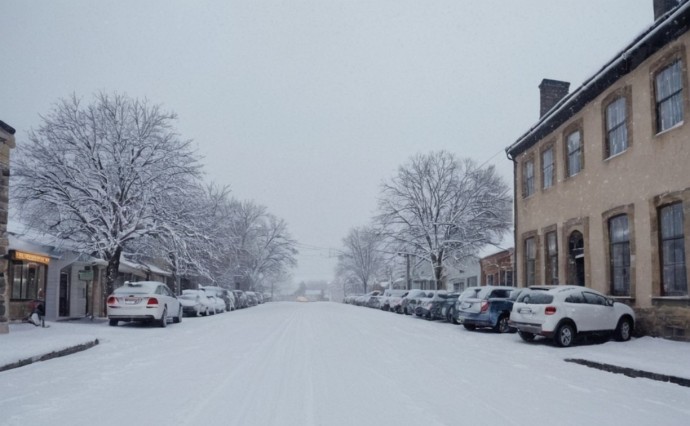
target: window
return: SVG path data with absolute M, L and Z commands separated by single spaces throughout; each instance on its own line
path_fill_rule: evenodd
M 619 97 L 608 105 L 606 109 L 606 156 L 607 158 L 618 154 L 626 150 L 628 145 L 627 117 L 626 104 L 626 97 Z
M 505 278 L 504 285 L 510 286 L 514 286 L 513 279 L 513 272 L 512 270 L 508 270 L 506 271 L 505 272 Z
M 688 294 L 687 287 L 684 242 L 684 221 L 682 203 L 676 203 L 661 208 L 659 216 L 660 220 L 661 248 L 662 276 L 662 294 L 665 296 L 684 296 Z
M 552 187 L 554 183 L 554 163 L 553 148 L 551 147 L 542 152 L 542 176 L 543 188 L 546 189 Z
M 477 277 L 475 276 L 471 277 L 470 276 L 467 280 L 467 283 L 468 287 L 472 287 L 477 286 Z
M 567 148 L 567 177 L 573 176 L 580 172 L 582 168 L 582 153 L 581 132 L 577 130 L 568 135 L 566 140 Z
M 582 293 L 583 292 L 575 292 L 568 296 L 565 300 L 566 303 L 575 303 L 580 304 L 585 303 L 585 299 Z
M 620 215 L 609 220 L 610 265 L 610 272 L 611 294 L 615 296 L 626 296 L 630 294 L 630 245 L 629 222 L 627 215 Z
M 12 262 L 12 281 L 11 300 L 22 300 L 43 299 L 45 284 L 45 276 L 46 266 L 41 264 L 34 263 Z
M 583 292 L 582 294 L 584 298 L 585 303 L 593 305 L 597 305 L 606 306 L 606 298 L 600 295 L 589 292 Z
M 492 274 L 487 276 L 487 285 L 494 285 L 494 275 Z
M 525 258 L 526 286 L 536 285 L 536 245 L 535 238 L 529 238 L 525 240 Z
M 558 276 L 558 253 L 556 232 L 550 232 L 546 234 L 546 248 L 547 252 L 546 265 L 546 284 L 558 284 L 559 279 Z
M 683 121 L 683 96 L 682 92 L 683 88 L 682 77 L 682 61 L 679 59 L 662 70 L 655 76 L 656 116 L 656 126 L 657 132 L 661 132 L 670 128 Z
M 534 183 L 534 159 L 529 159 L 524 163 L 523 176 L 523 196 L 528 197 L 535 192 Z

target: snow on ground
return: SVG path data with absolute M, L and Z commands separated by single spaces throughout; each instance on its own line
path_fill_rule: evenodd
M 100 344 L 89 350 L 0 373 L 0 425 L 50 424 L 89 425 L 296 425 L 355 425 L 560 424 L 685 425 L 690 417 L 690 388 L 646 379 L 636 379 L 564 362 L 563 358 L 579 358 L 690 378 L 690 344 L 647 338 L 621 343 L 587 344 L 562 350 L 544 342 L 523 343 L 517 335 L 466 331 L 461 327 L 347 305 L 328 303 L 292 303 L 286 301 L 205 318 L 188 318 L 165 329 L 132 325 L 110 327 L 103 323 L 52 323 L 44 329 L 23 324 L 12 325 L 10 334 L 0 336 L 0 365 L 30 356 L 99 338 Z

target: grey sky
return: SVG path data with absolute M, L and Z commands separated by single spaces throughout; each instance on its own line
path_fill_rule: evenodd
M 230 185 L 236 198 L 254 200 L 286 220 L 302 251 L 294 279 L 331 279 L 335 262 L 327 248 L 337 248 L 350 227 L 367 224 L 375 209 L 380 184 L 413 154 L 444 149 L 494 165 L 512 184 L 512 164 L 502 152 L 538 119 L 538 85 L 543 77 L 569 81 L 573 91 L 653 21 L 652 0 L 370 0 L 304 0 L 300 1 L 170 0 L 0 0 L 0 46 L 1 60 L 0 119 L 17 128 L 17 144 L 23 143 L 28 129 L 36 126 L 57 99 L 74 93 L 87 99 L 99 91 L 119 91 L 134 97 L 145 97 L 179 114 L 178 130 L 185 138 L 193 138 L 204 158 L 208 180 Z

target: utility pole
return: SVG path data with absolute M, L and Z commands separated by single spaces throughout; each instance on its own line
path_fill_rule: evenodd
M 406 261 L 406 290 L 410 290 L 411 285 L 410 284 L 410 255 L 409 253 L 405 253 Z

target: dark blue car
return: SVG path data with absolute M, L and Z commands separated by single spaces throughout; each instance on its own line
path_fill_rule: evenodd
M 515 330 L 510 327 L 508 323 L 514 300 L 510 296 L 519 289 L 514 287 L 502 286 L 483 286 L 479 287 L 471 287 L 465 290 L 459 299 L 456 306 L 456 320 L 469 330 L 473 330 L 477 328 L 490 328 L 499 333 L 503 333 Z

